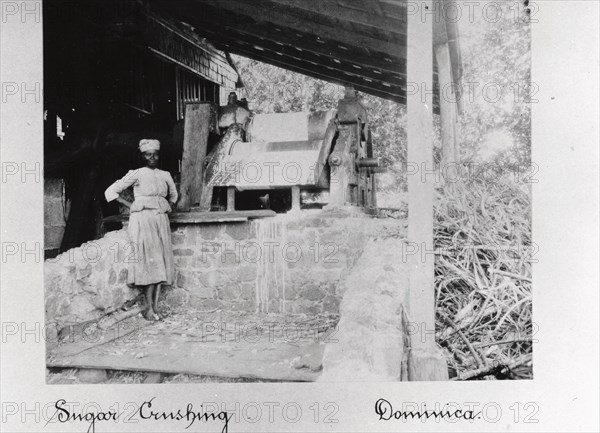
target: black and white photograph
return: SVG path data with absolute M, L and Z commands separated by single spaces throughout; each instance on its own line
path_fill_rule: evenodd
M 495 20 L 458 20 L 459 4 L 433 1 L 430 10 L 409 16 L 411 2 L 349 1 L 91 1 L 84 4 L 55 0 L 44 3 L 44 102 L 45 262 L 44 273 L 46 321 L 57 329 L 57 344 L 48 344 L 48 383 L 80 382 L 141 383 L 160 381 L 359 381 L 531 379 L 534 334 L 531 262 L 536 259 L 531 236 L 531 187 L 536 171 L 531 161 L 531 112 L 530 21 L 535 10 L 518 1 L 493 4 L 484 11 Z
M 9 379 L 11 392 L 2 391 L 2 423 L 12 431 L 270 431 L 274 432 L 361 431 L 593 431 L 598 428 L 598 23 L 597 1 L 459 0 L 1 0 L 2 44 L 2 389 Z M 44 391 L 35 400 L 25 398 L 37 387 Z

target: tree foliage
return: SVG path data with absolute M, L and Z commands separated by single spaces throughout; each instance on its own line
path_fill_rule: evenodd
M 531 83 L 530 52 L 530 20 L 528 9 L 523 3 L 506 0 L 494 3 L 499 6 L 497 13 L 485 18 L 484 14 L 475 14 L 473 22 L 461 23 L 460 30 L 464 72 L 462 78 L 464 90 L 468 90 L 463 98 L 465 108 L 460 119 L 462 135 L 461 148 L 461 155 L 464 160 L 494 161 L 509 169 L 521 169 L 530 165 L 531 131 L 531 104 L 535 98 L 535 83 Z M 508 138 L 503 144 L 496 141 L 500 135 Z

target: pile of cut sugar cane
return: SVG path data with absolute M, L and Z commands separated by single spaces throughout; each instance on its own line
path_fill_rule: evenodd
M 477 379 L 481 378 L 522 379 L 532 378 L 532 345 L 535 340 L 536 327 L 532 320 L 532 283 L 531 266 L 536 260 L 537 250 L 531 240 L 531 199 L 530 186 L 506 177 L 492 180 L 475 179 L 447 184 L 436 192 L 434 231 L 435 236 L 436 339 L 446 353 L 451 374 L 455 380 Z

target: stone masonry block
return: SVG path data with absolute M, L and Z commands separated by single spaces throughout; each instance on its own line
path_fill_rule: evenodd
M 238 241 L 243 240 L 250 239 L 254 237 L 254 231 L 252 226 L 248 223 L 234 223 L 226 225 L 225 232 L 233 239 Z
M 204 286 L 217 288 L 222 286 L 228 283 L 229 279 L 227 274 L 222 270 L 211 270 L 207 272 L 202 272 L 199 277 L 200 281 Z
M 190 248 L 177 248 L 173 250 L 173 253 L 175 257 L 180 256 L 192 256 L 194 255 L 194 251 Z

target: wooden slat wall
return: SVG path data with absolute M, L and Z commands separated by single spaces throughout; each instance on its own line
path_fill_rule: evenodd
M 113 78 L 112 83 L 114 90 L 114 95 L 118 101 L 137 112 L 137 117 L 142 117 L 153 113 L 155 104 L 155 90 L 153 87 L 153 79 L 157 71 L 157 65 L 152 60 L 147 53 L 132 45 L 123 45 L 121 53 L 124 60 L 123 64 L 116 64 L 114 69 L 120 71 Z
M 177 107 L 177 120 L 184 119 L 185 109 L 185 104 L 189 102 L 203 102 L 208 101 L 220 105 L 220 94 L 219 90 L 221 87 L 207 80 L 205 80 L 181 68 L 177 67 L 176 71 Z
M 174 29 L 167 22 L 152 15 L 146 15 L 145 41 L 152 51 L 170 60 L 212 82 L 229 88 L 234 87 L 238 78 L 236 73 L 227 61 L 224 55 L 215 50 L 211 51 L 208 47 L 204 47 L 192 35 L 188 37 L 182 34 L 181 29 Z

